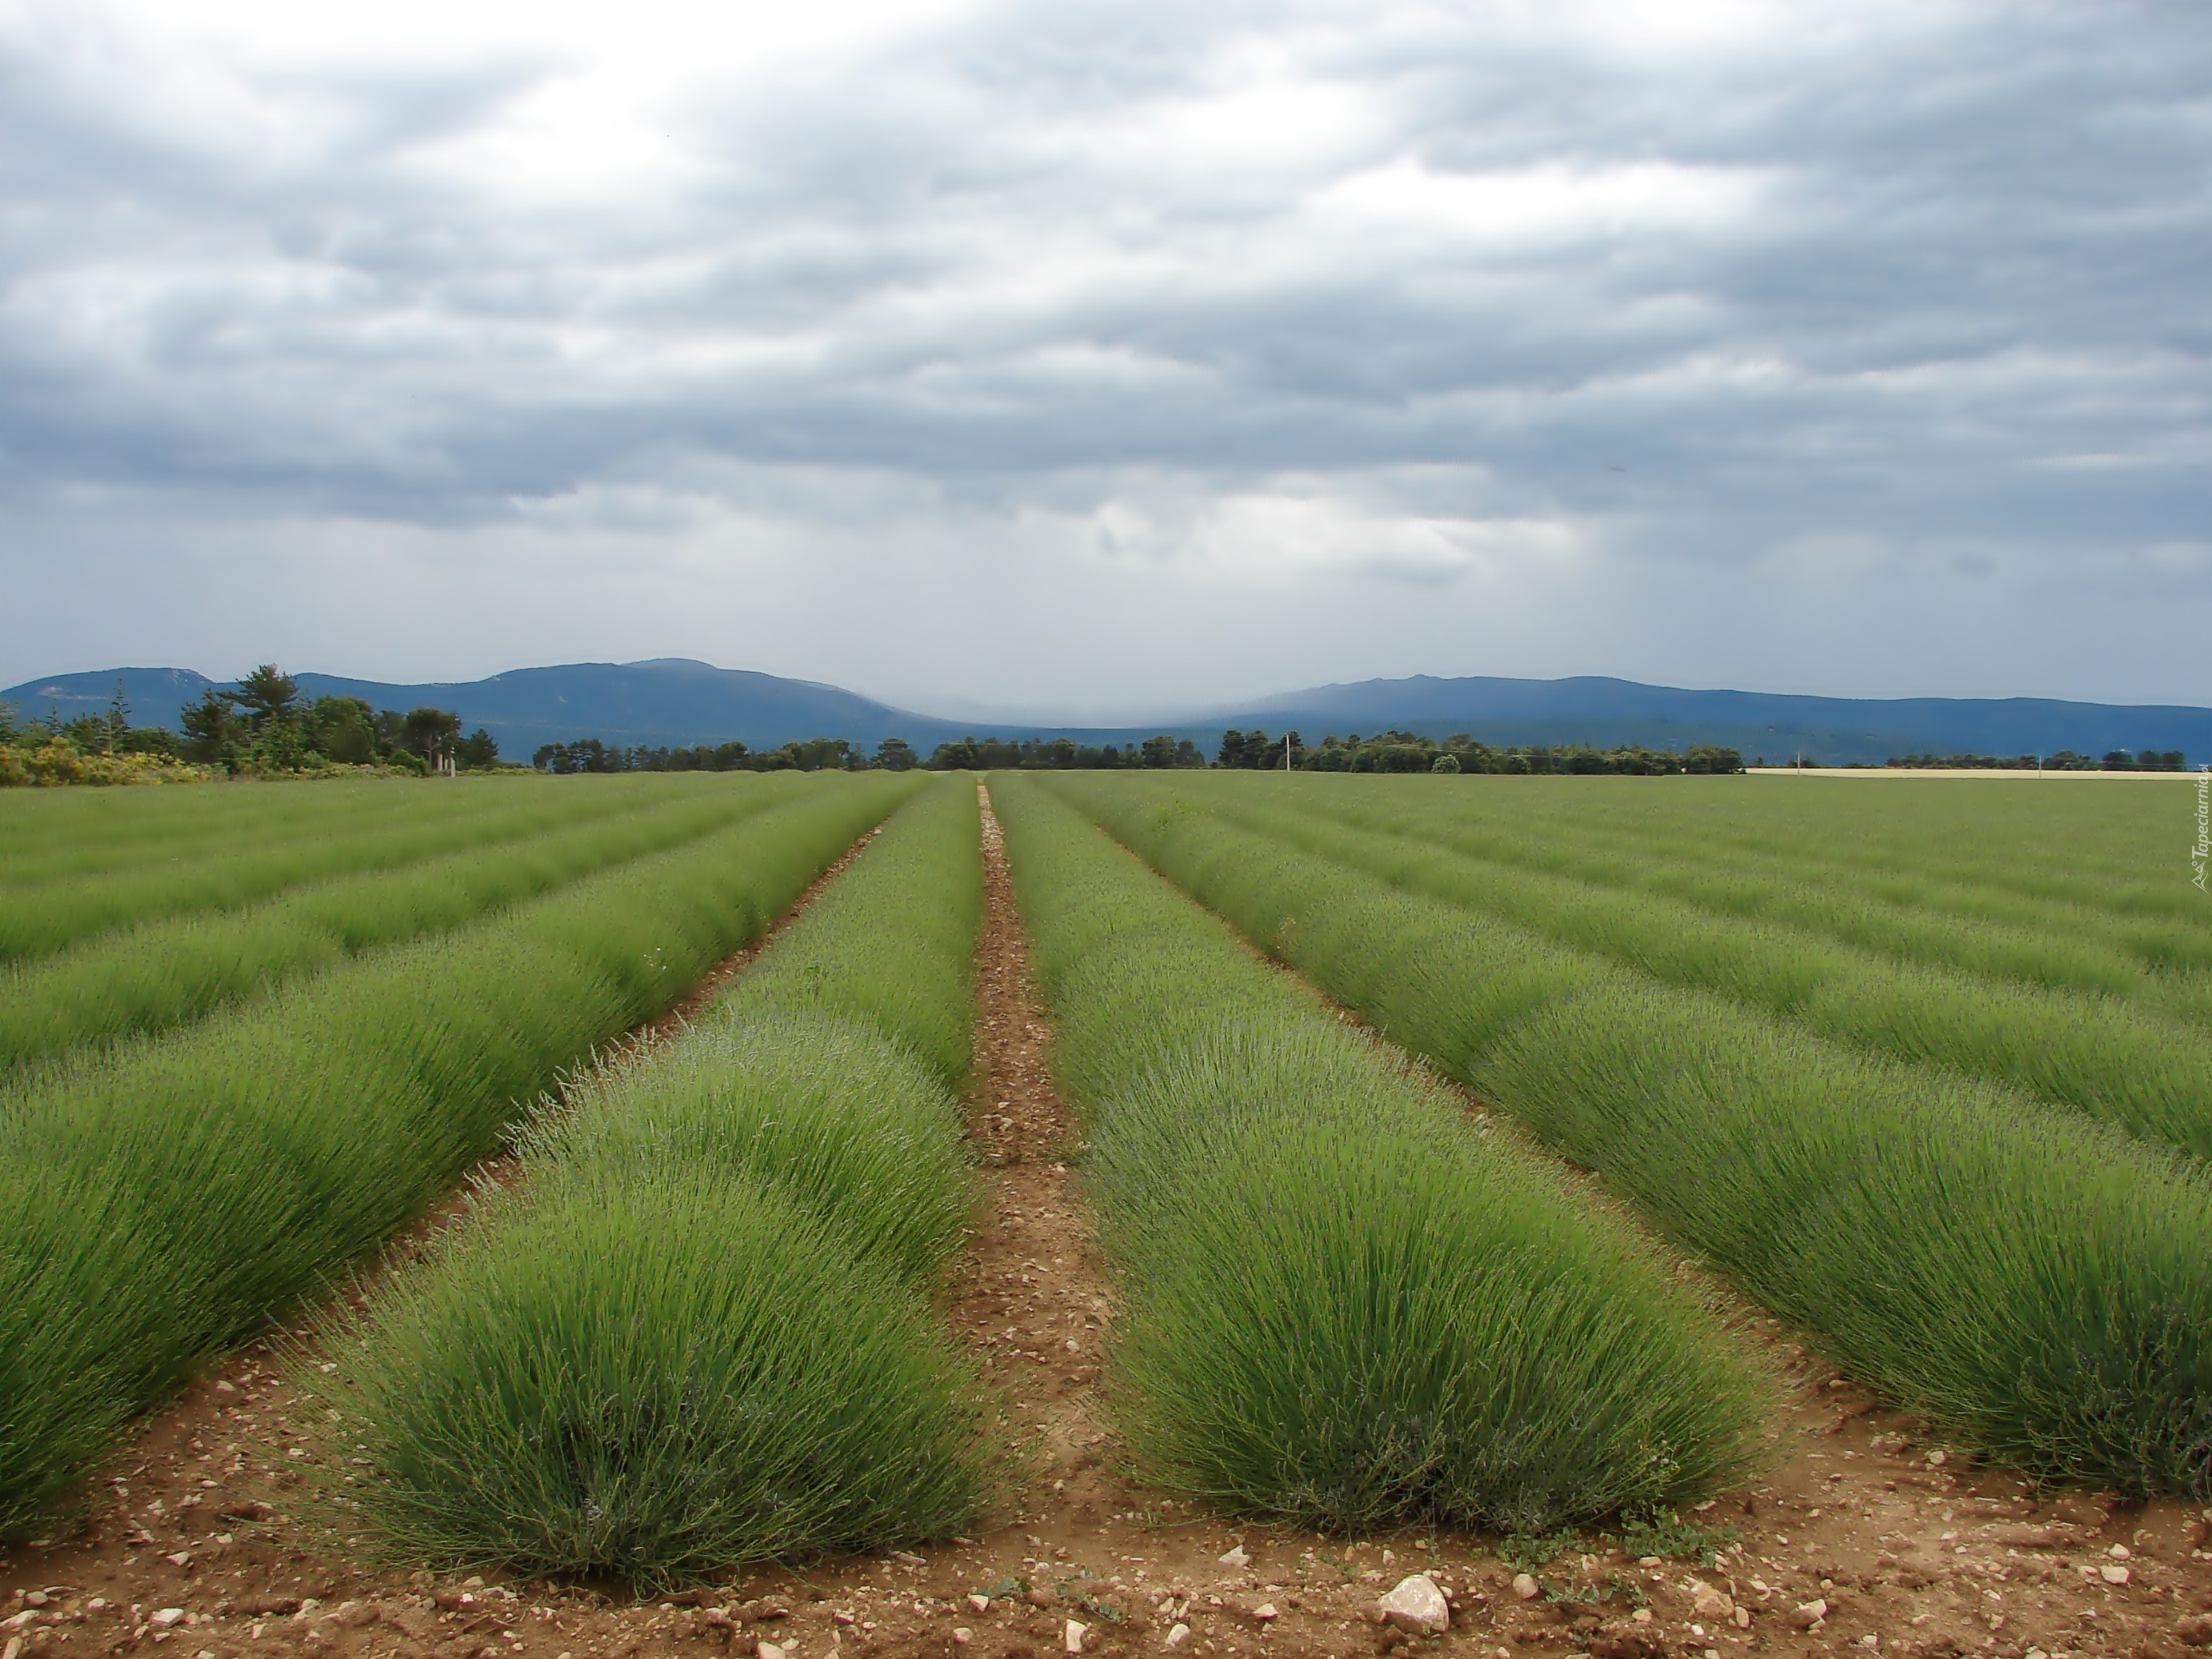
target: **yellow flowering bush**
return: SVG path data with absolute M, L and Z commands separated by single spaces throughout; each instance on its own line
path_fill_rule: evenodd
M 143 753 L 84 754 L 64 738 L 57 736 L 35 747 L 26 744 L 0 744 L 0 787 L 57 787 L 79 784 L 98 786 L 206 782 L 215 775 L 209 768 Z

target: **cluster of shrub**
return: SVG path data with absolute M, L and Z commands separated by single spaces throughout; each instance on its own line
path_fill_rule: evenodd
M 1844 762 L 1845 769 L 1935 769 L 2050 771 L 2127 771 L 2179 772 L 2186 769 L 2185 751 L 2146 750 L 2132 752 L 2115 750 L 2100 758 L 2063 749 L 2049 756 L 2026 754 L 2008 757 L 1967 753 L 1948 755 L 1926 753 L 1890 757 L 1878 767 L 1869 762 Z M 1791 767 L 1818 768 L 1821 763 L 1811 756 L 1800 754 L 1785 764 Z M 1764 767 L 1767 763 L 1762 757 L 1753 763 Z
M 1319 745 L 1306 747 L 1294 731 L 1271 740 L 1263 731 L 1225 732 L 1216 765 L 1230 769 L 1284 769 L 1286 746 L 1294 769 L 1368 773 L 1480 773 L 1496 775 L 1652 775 L 1733 774 L 1745 769 L 1739 750 L 1722 746 L 1698 744 L 1680 751 L 1626 744 L 1605 750 L 1581 744 L 1492 746 L 1462 732 L 1438 740 L 1396 729 L 1367 737 L 1327 735 Z
M 898 738 L 885 738 L 872 756 L 843 739 L 817 738 L 757 752 L 738 742 L 690 748 L 622 747 L 591 738 L 542 745 L 532 757 L 535 767 L 555 773 L 710 770 L 906 770 L 918 764 L 929 770 L 1155 770 L 1200 769 L 1281 770 L 1287 744 L 1295 769 L 1328 771 L 1649 775 L 1741 772 L 1743 760 L 1735 750 L 1700 744 L 1680 752 L 1628 746 L 1602 750 L 1582 745 L 1495 748 L 1461 733 L 1443 740 L 1395 731 L 1367 738 L 1328 736 L 1317 746 L 1305 745 L 1295 732 L 1271 739 L 1265 732 L 1231 729 L 1212 763 L 1191 738 L 1160 734 L 1126 744 L 1081 745 L 1070 738 L 968 737 L 939 744 L 919 763 L 909 744 Z
M 296 679 L 274 665 L 262 665 L 229 690 L 212 687 L 180 712 L 181 733 L 160 726 L 134 726 L 120 680 L 107 710 L 62 721 L 55 713 L 21 723 L 0 704 L 0 783 L 55 784 L 186 781 L 225 775 L 298 775 L 362 768 L 422 775 L 436 771 L 491 769 L 498 763 L 497 743 L 482 728 L 464 738 L 458 714 L 425 706 L 405 712 L 377 710 L 358 697 L 327 696 L 307 700 Z
M 1306 745 L 1295 731 L 1272 738 L 1262 730 L 1231 730 L 1225 731 L 1212 766 L 1227 769 L 1284 770 L 1286 747 L 1292 769 L 1373 773 L 1458 773 L 1650 775 L 1740 772 L 1745 769 L 1738 750 L 1700 744 L 1680 752 L 1627 746 L 1602 750 L 1583 745 L 1492 747 L 1463 733 L 1437 739 L 1395 730 L 1367 737 L 1328 735 L 1317 745 Z M 1069 739 L 970 738 L 939 745 L 925 765 L 933 769 L 1103 770 L 1121 769 L 1176 769 L 1207 767 L 1207 758 L 1192 740 L 1161 734 L 1125 746 L 1079 746 Z
M 43 786 L 206 781 L 209 772 L 180 762 L 173 754 L 173 735 L 164 729 L 133 726 L 119 689 L 106 714 L 82 715 L 64 723 L 52 712 L 42 719 L 19 720 L 12 705 L 0 702 L 0 787 Z
M 207 769 L 162 757 L 128 751 L 81 750 L 74 742 L 41 728 L 18 729 L 9 717 L 0 720 L 0 787 L 210 781 L 214 775 Z
M 844 738 L 821 738 L 787 743 L 773 750 L 753 750 L 742 742 L 677 748 L 608 744 L 595 737 L 542 745 L 532 754 L 532 765 L 557 775 L 652 771 L 903 770 L 1078 769 L 1205 767 L 1206 757 L 1193 741 L 1161 735 L 1125 747 L 1078 745 L 1069 739 L 967 738 L 939 744 L 926 760 L 920 759 L 907 739 L 888 737 L 871 754 Z
M 1920 769 L 2087 770 L 2178 772 L 2185 769 L 2184 751 L 2145 750 L 2132 753 L 2118 750 L 2108 752 L 2100 759 L 2064 749 L 2045 757 L 2032 755 L 2002 757 L 1970 754 L 1943 756 L 1923 754 L 1892 757 L 1884 763 L 1889 769 Z
M 932 770 L 1033 769 L 1045 770 L 1164 769 L 1204 768 L 1207 762 L 1193 740 L 1159 734 L 1127 745 L 1079 745 L 1066 738 L 1010 739 L 968 736 L 958 742 L 939 744 L 925 765 Z
M 327 695 L 307 701 L 296 679 L 274 665 L 261 665 L 230 690 L 212 687 L 179 713 L 182 736 L 171 738 L 179 757 L 239 775 L 261 775 L 366 767 L 421 775 L 436 771 L 490 769 L 498 763 L 497 744 L 483 727 L 464 738 L 458 714 L 425 705 L 408 711 L 378 710 L 359 697 Z
M 1583 744 L 1492 746 L 1462 732 L 1439 740 L 1397 729 L 1371 735 L 1328 736 L 1309 746 L 1295 731 L 1272 738 L 1264 730 L 1227 730 L 1211 763 L 1193 740 L 1161 734 L 1127 744 L 1085 745 L 1067 738 L 975 737 L 939 744 L 924 761 L 902 738 L 886 738 L 872 754 L 844 738 L 817 738 L 755 751 L 741 742 L 676 748 L 609 744 L 596 738 L 541 745 L 532 756 L 533 766 L 556 774 L 692 771 L 861 770 L 1090 770 L 1201 769 L 1283 770 L 1287 747 L 1292 769 L 1364 773 L 1469 773 L 1551 775 L 1660 775 L 1736 774 L 1747 769 L 1740 750 L 1699 743 L 1676 751 L 1630 744 L 1602 749 Z M 2062 750 L 2049 757 L 1905 756 L 1883 763 L 1888 768 L 2180 771 L 2185 767 L 2180 750 L 2112 751 L 2100 759 Z M 1819 760 L 1802 754 L 1785 764 L 1816 769 Z
M 608 744 L 595 737 L 539 745 L 531 762 L 538 769 L 560 775 L 639 772 L 741 771 L 910 770 L 918 763 L 912 748 L 903 738 L 884 738 L 872 757 L 845 738 L 820 738 L 787 742 L 772 750 L 755 750 L 736 739 L 714 745 L 668 746 Z

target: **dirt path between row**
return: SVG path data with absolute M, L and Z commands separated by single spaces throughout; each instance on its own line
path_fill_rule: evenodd
M 2130 1507 L 2099 1494 L 2035 1495 L 2003 1471 L 1983 1469 L 1818 1364 L 1778 1326 L 1743 1329 L 1790 1365 L 1789 1402 L 1768 1474 L 1683 1520 L 1713 1532 L 1717 1561 L 1632 1559 L 1592 1536 L 1536 1567 L 1540 1592 L 1524 1601 L 1490 1540 L 1443 1533 L 1347 1541 L 1196 1515 L 1128 1477 L 1100 1384 L 1113 1301 L 1079 1194 L 1080 1136 L 1049 1075 L 1050 1028 L 1032 986 L 1001 839 L 985 799 L 987 904 L 977 969 L 978 1030 L 968 1112 L 981 1190 L 974 1236 L 945 1290 L 947 1318 L 1031 1454 L 985 1530 L 918 1553 L 758 1571 L 662 1601 L 637 1601 L 617 1586 L 502 1583 L 365 1568 L 290 1506 L 299 1495 L 297 1413 L 265 1345 L 235 1356 L 149 1427 L 114 1468 L 108 1502 L 79 1536 L 0 1557 L 0 1659 L 131 1653 L 220 1659 L 289 1652 L 392 1659 L 635 1659 L 663 1655 L 822 1659 L 856 1653 L 1036 1659 L 1079 1648 L 1095 1654 L 1370 1656 L 1392 1646 L 1500 1659 L 1735 1659 L 1750 1654 L 2195 1659 L 2212 1639 L 2209 1517 L 2176 1503 Z M 1412 1571 L 1431 1571 L 1455 1598 L 1451 1632 L 1419 1639 L 1375 1622 L 1376 1597 Z

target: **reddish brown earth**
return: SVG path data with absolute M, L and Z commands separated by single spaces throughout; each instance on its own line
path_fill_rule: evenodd
M 1595 1539 L 1537 1567 L 1539 1594 L 1522 1600 L 1492 1540 L 1451 1534 L 1343 1540 L 1203 1517 L 1127 1479 L 1098 1395 L 1098 1364 L 1112 1303 L 1068 1168 L 1081 1149 L 1048 1072 L 1049 1030 L 1032 991 L 995 823 L 985 823 L 989 897 L 979 968 L 979 1034 L 969 1113 L 984 1193 L 973 1242 L 946 1288 L 948 1316 L 1033 1452 L 988 1530 L 916 1554 L 763 1571 L 664 1601 L 637 1602 L 612 1586 L 484 1583 L 370 1568 L 338 1553 L 302 1506 L 301 1411 L 266 1344 L 233 1357 L 145 1429 L 110 1471 L 103 1500 L 70 1536 L 0 1555 L 0 1659 L 96 1654 L 568 1659 L 667 1655 L 833 1659 L 844 1653 L 1037 1658 L 1065 1652 L 1072 1619 L 1085 1653 L 1346 1656 L 1397 1647 L 1503 1659 L 1732 1659 L 1752 1654 L 2193 1659 L 2212 1639 L 2212 1580 L 2205 1514 L 2172 1503 L 2130 1506 L 2095 1493 L 2035 1494 L 2002 1470 L 1981 1468 L 1811 1361 L 1780 1332 L 1747 1317 L 1738 1334 L 1794 1367 L 1769 1472 L 1686 1520 L 1718 1534 L 1718 1563 L 1629 1559 Z M 1455 1600 L 1449 1633 L 1419 1638 L 1372 1622 L 1376 1597 L 1413 1571 L 1430 1571 Z

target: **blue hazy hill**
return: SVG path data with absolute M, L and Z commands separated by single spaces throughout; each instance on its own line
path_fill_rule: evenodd
M 1262 699 L 1222 720 L 1223 725 L 1298 730 L 1304 737 L 1398 728 L 1438 738 L 1462 731 L 1494 744 L 1638 744 L 1659 749 L 1713 742 L 1779 762 L 1801 750 L 1826 762 L 1872 761 L 1914 753 L 2050 754 L 2063 749 L 2098 756 L 2115 749 L 2181 750 L 2195 762 L 2212 757 L 2212 709 L 2174 705 L 2125 706 L 2042 699 L 1854 699 L 1727 690 L 1681 690 L 1602 677 L 1543 680 L 1419 677 L 1329 685 Z
M 657 659 L 628 664 L 579 664 L 525 669 L 465 683 L 388 683 L 308 672 L 297 675 L 306 696 L 340 695 L 361 697 L 374 708 L 401 710 L 427 705 L 454 710 L 468 730 L 482 726 L 498 740 L 503 755 L 525 760 L 538 744 L 590 736 L 623 745 L 688 745 L 736 739 L 756 748 L 817 736 L 844 737 L 872 745 L 893 734 L 925 747 L 963 733 L 956 724 L 902 711 L 836 687 L 683 659 Z M 177 727 L 179 711 L 216 682 L 188 669 L 122 669 L 51 677 L 0 691 L 25 716 L 57 711 L 62 719 L 106 709 L 119 678 L 136 721 Z
M 0 691 L 0 701 L 12 705 L 18 717 L 36 718 L 52 714 L 64 721 L 87 713 L 106 714 L 120 681 L 132 723 L 178 729 L 177 711 L 196 700 L 214 683 L 203 674 L 189 669 L 127 667 L 91 672 L 68 674 L 34 680 Z

